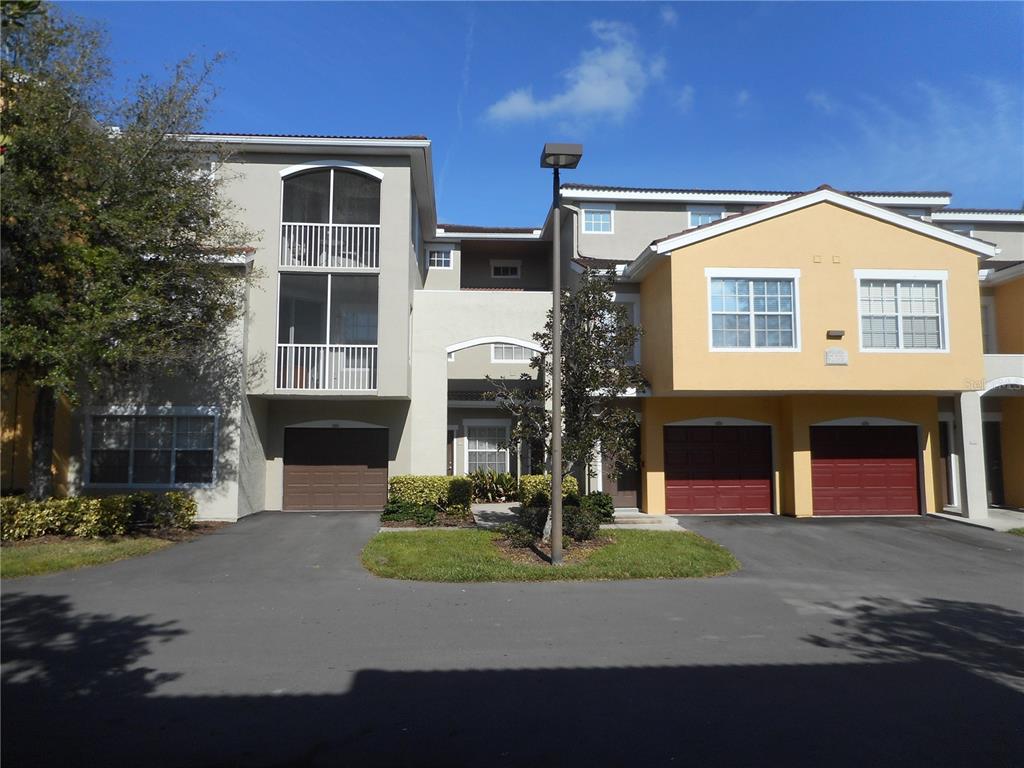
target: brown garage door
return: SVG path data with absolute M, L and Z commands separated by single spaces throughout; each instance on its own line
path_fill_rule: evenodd
M 765 426 L 707 426 L 679 427 L 664 427 L 666 490 L 667 511 L 672 514 L 771 513 L 771 447 L 770 428 Z
M 854 515 L 919 514 L 918 496 L 917 429 L 912 426 L 843 426 L 839 427 L 811 427 L 813 509 L 814 515 Z
M 387 500 L 387 455 L 388 433 L 386 429 L 336 429 L 290 428 L 285 430 L 284 465 L 284 492 L 283 505 L 285 510 L 381 510 Z

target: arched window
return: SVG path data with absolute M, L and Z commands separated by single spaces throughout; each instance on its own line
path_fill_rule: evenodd
M 282 266 L 309 268 L 378 269 L 379 263 L 380 180 L 370 175 L 340 167 L 330 166 L 299 171 L 283 178 L 281 261 Z
M 325 168 L 297 174 L 284 179 L 283 206 L 283 223 L 304 223 L 374 225 L 379 224 L 380 212 L 380 184 L 379 180 L 357 173 L 335 168 Z

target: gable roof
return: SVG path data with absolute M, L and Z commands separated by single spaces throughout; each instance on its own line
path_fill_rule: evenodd
M 656 240 L 625 270 L 625 277 L 635 279 L 642 277 L 665 254 L 702 241 L 798 210 L 822 203 L 829 203 L 959 247 L 985 257 L 995 256 L 999 251 L 996 246 L 887 209 L 834 189 L 826 184 L 816 189 L 746 212 L 724 218 Z
M 704 202 L 765 203 L 778 201 L 801 194 L 803 191 L 781 190 L 674 188 L 652 188 L 596 185 L 573 182 L 561 184 L 560 197 L 581 200 L 631 200 L 653 202 Z M 953 194 L 947 191 L 849 191 L 847 194 L 881 204 L 929 207 L 949 205 Z

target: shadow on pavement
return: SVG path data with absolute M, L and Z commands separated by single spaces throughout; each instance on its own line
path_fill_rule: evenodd
M 884 644 L 956 642 L 946 654 L 928 653 L 858 663 L 758 665 L 596 667 L 585 657 L 573 668 L 428 671 L 358 670 L 347 691 L 322 695 L 165 696 L 158 688 L 174 676 L 139 666 L 153 642 L 168 642 L 184 630 L 138 617 L 72 615 L 65 599 L 19 594 L 4 598 L 4 635 L 3 758 L 5 765 L 190 766 L 724 766 L 1008 766 L 1024 764 L 1020 727 L 1024 696 L 988 675 L 1004 673 L 1017 657 L 1000 653 L 1019 641 L 1020 616 L 984 605 L 951 604 L 937 610 L 897 615 L 891 630 L 883 630 L 890 613 L 875 611 L 840 627 L 839 646 L 858 655 Z M 992 646 L 960 662 L 954 659 L 972 642 Z M 963 623 L 953 636 L 931 634 L 948 620 Z

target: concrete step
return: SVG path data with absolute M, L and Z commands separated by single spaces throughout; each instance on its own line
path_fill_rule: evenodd
M 666 521 L 666 517 L 661 515 L 650 515 L 638 512 L 631 512 L 615 511 L 613 524 L 648 525 L 663 525 Z

